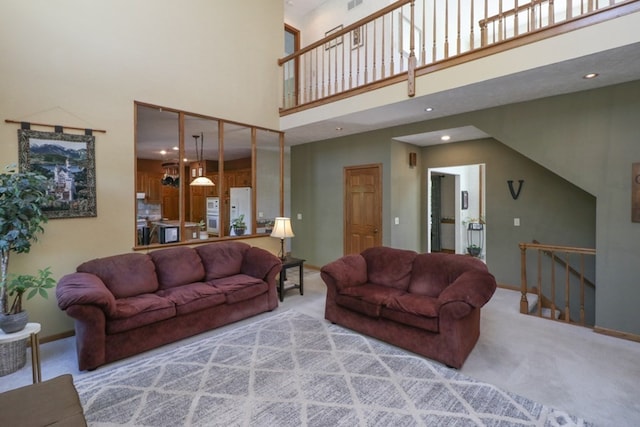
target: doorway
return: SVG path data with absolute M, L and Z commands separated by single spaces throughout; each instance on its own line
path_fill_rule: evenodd
M 382 193 L 381 179 L 382 173 L 382 164 L 345 167 L 344 171 L 344 255 L 359 253 L 368 248 L 381 245 L 382 241 Z
M 461 254 L 469 254 L 471 246 L 477 246 L 479 250 L 473 250 L 481 260 L 486 261 L 486 251 L 487 231 L 486 227 L 485 168 L 484 164 L 461 165 L 463 166 L 428 168 L 427 198 L 429 202 L 427 208 L 427 240 L 428 252 L 445 252 Z

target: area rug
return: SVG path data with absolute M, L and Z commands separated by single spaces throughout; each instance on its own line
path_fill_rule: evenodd
M 103 367 L 94 373 L 75 380 L 89 425 L 96 426 L 393 426 L 585 426 L 590 424 L 581 419 L 467 377 L 452 369 L 392 346 L 318 319 L 290 310 L 208 338 L 113 368 Z

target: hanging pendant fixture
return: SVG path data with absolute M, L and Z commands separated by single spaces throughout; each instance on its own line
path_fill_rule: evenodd
M 192 186 L 214 186 L 215 184 L 207 177 L 202 175 L 203 169 L 202 165 L 203 155 L 204 135 L 202 131 L 200 135 L 193 135 L 195 141 L 197 162 L 198 162 L 198 172 L 199 176 L 193 180 L 190 184 Z M 201 138 L 200 151 L 198 154 L 198 138 Z

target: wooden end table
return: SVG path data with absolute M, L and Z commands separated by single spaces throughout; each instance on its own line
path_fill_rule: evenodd
M 0 343 L 8 343 L 18 341 L 23 339 L 30 338 L 31 357 L 33 384 L 41 382 L 41 374 L 40 353 L 38 333 L 40 332 L 42 326 L 38 323 L 28 323 L 23 330 L 13 333 L 7 334 L 0 330 Z
M 283 301 L 285 292 L 292 289 L 300 289 L 300 295 L 303 295 L 303 263 L 306 261 L 303 259 L 296 258 L 288 256 L 282 260 L 282 265 L 279 277 L 279 284 L 278 291 L 281 303 Z M 291 285 L 285 288 L 284 284 L 287 279 L 286 270 L 294 267 L 299 267 L 299 283 Z

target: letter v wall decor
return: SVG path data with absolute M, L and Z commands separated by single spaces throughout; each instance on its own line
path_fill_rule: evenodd
M 507 181 L 509 189 L 510 192 L 513 199 L 516 200 L 519 196 L 522 189 L 522 186 L 524 182 L 524 180 L 520 179 L 522 180 L 518 180 L 518 186 L 517 190 L 514 189 L 513 180 L 509 180 Z

